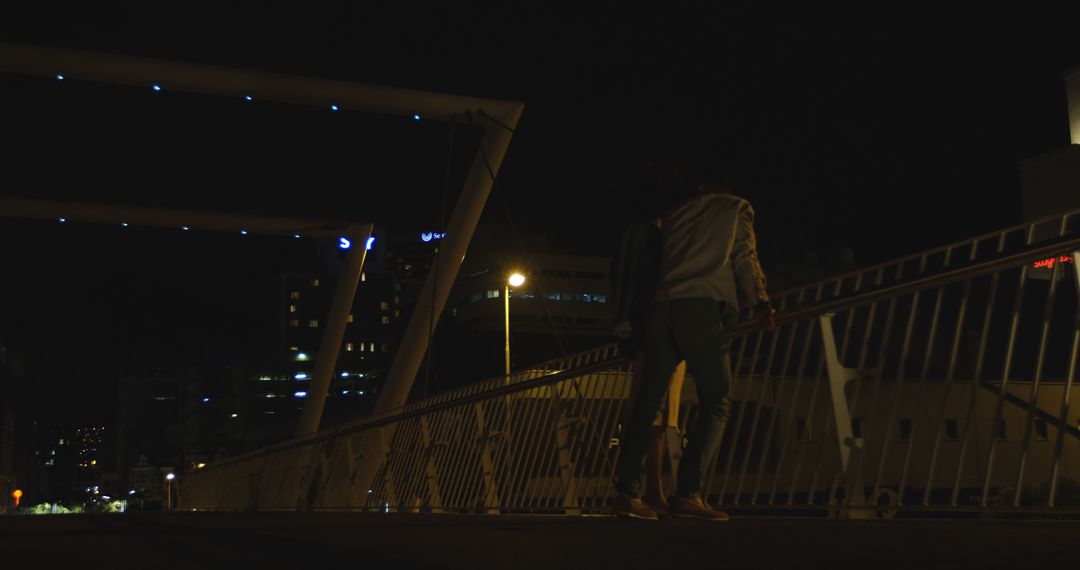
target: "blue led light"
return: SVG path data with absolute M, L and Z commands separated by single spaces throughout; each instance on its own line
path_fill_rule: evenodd
M 367 238 L 367 239 L 365 247 L 366 250 L 371 250 L 376 239 L 373 235 Z
M 334 112 L 337 112 L 341 109 L 335 104 L 331 104 L 330 106 L 330 110 Z
M 245 95 L 244 97 L 245 101 L 251 102 L 253 101 L 253 97 L 250 95 Z
M 338 247 L 343 250 L 351 248 L 351 241 L 345 237 L 339 237 Z
M 298 373 L 293 376 L 297 380 L 307 380 L 308 378 L 308 374 L 304 373 Z
M 156 84 L 152 85 L 152 91 L 158 92 L 162 91 L 162 88 L 160 84 Z
M 241 235 L 245 235 L 244 236 L 248 235 L 248 231 L 245 229 L 243 229 L 240 231 Z
M 422 117 L 418 114 L 414 114 L 412 117 L 414 121 L 419 121 L 421 118 Z

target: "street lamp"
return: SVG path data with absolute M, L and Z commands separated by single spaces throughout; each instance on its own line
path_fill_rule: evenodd
M 511 274 L 508 278 L 507 284 L 504 288 L 504 311 L 505 333 L 505 374 L 508 379 L 511 373 L 510 352 L 510 336 L 509 313 L 509 297 L 510 287 L 518 287 L 524 284 L 525 280 L 525 276 L 520 273 L 516 272 Z
M 172 499 L 171 486 L 172 482 L 175 478 L 175 474 L 170 472 L 165 476 L 166 484 L 166 511 L 171 511 L 172 503 Z

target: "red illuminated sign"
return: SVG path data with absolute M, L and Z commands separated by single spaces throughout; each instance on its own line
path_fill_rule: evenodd
M 1059 257 L 1054 257 L 1034 262 L 1034 268 L 1052 268 L 1056 262 L 1065 263 L 1073 263 L 1073 259 L 1071 256 L 1063 255 Z

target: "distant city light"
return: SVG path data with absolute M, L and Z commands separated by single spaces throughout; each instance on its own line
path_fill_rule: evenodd
M 351 246 L 351 241 L 345 237 L 339 237 L 339 243 L 338 245 L 340 249 L 349 249 Z
M 301 352 L 297 354 L 296 359 L 298 361 L 308 361 L 309 359 L 308 355 L 305 354 L 307 353 Z
M 200 469 L 205 467 L 206 465 L 206 463 L 198 463 L 196 466 L 197 469 Z
M 202 400 L 203 403 L 209 403 L 211 400 L 211 398 L 209 397 L 203 397 Z
M 240 235 L 248 235 L 248 231 L 245 229 L 241 229 L 240 233 L 242 234 Z
M 303 398 L 307 396 L 307 392 L 305 391 L 298 391 L 294 392 L 294 397 L 297 398 Z
M 64 80 L 65 78 L 63 74 L 57 74 L 56 77 L 57 80 Z
M 249 102 L 253 101 L 253 97 L 250 95 L 246 95 L 245 94 L 244 99 Z
M 358 390 L 357 393 L 359 395 L 364 395 L 364 391 L 362 390 Z
M 301 372 L 294 375 L 294 379 L 299 380 L 307 380 L 309 377 L 307 373 L 305 373 Z
M 421 118 L 422 117 L 418 114 L 414 114 L 413 117 L 413 118 L 415 121 L 419 121 Z
M 371 236 L 367 238 L 365 249 L 367 250 L 371 250 L 375 241 L 376 238 L 373 236 Z
M 129 490 L 128 495 L 133 495 L 137 492 L 133 489 L 131 490 Z
M 337 112 L 340 110 L 337 104 L 331 104 L 330 107 L 331 111 L 336 112 Z
M 190 227 L 186 226 L 181 226 L 181 230 L 184 231 L 189 231 L 190 229 Z
M 121 225 L 123 227 L 129 227 L 129 224 L 126 222 L 122 222 Z
M 420 235 L 421 241 L 426 242 L 430 242 L 430 241 L 443 239 L 447 236 L 445 232 L 422 232 Z
M 153 91 L 158 92 L 162 91 L 162 88 L 160 84 L 153 84 L 152 87 Z
M 237 413 L 232 413 L 230 416 L 230 417 L 235 419 L 236 417 L 237 419 L 238 415 Z
M 342 378 L 345 378 L 349 376 L 349 372 L 342 372 L 341 375 Z
M 301 235 L 299 234 L 294 234 L 293 237 L 295 239 L 300 239 Z
M 348 390 L 342 390 L 342 395 L 346 395 L 349 394 L 350 391 Z
M 169 473 L 165 476 L 166 480 L 171 481 L 175 479 L 175 474 L 173 473 Z
M 67 218 L 62 217 L 58 219 L 60 223 L 65 223 L 68 221 Z

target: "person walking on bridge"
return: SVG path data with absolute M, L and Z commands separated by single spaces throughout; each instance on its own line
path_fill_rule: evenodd
M 662 220 L 660 275 L 649 311 L 644 340 L 645 376 L 623 433 L 623 446 L 616 470 L 617 497 L 613 512 L 622 517 L 655 520 L 658 515 L 642 501 L 642 460 L 656 414 L 678 362 L 685 359 L 697 390 L 699 412 L 695 425 L 688 430 L 688 443 L 678 469 L 676 494 L 670 505 L 671 515 L 719 521 L 728 520 L 728 514 L 710 508 L 702 494 L 704 480 L 720 446 L 730 412 L 730 343 L 724 336 L 726 325 L 740 312 L 739 292 L 746 306 L 753 307 L 754 316 L 769 330 L 776 329 L 776 318 L 766 290 L 766 279 L 757 255 L 754 227 L 754 211 L 747 200 L 732 195 L 733 185 L 728 178 L 702 174 L 690 186 L 688 195 L 668 209 Z

